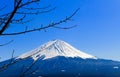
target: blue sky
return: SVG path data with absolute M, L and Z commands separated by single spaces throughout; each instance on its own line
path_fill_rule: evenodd
M 120 60 L 120 35 L 120 1 L 118 0 L 41 0 L 41 6 L 49 5 L 50 3 L 54 8 L 54 6 L 57 7 L 54 11 L 44 14 L 34 17 L 34 20 L 26 25 L 30 25 L 32 27 L 42 25 L 40 24 L 46 25 L 53 21 L 55 22 L 60 20 L 67 16 L 71 15 L 77 8 L 80 8 L 80 10 L 73 18 L 74 21 L 69 22 L 58 26 L 67 26 L 78 25 L 77 27 L 72 29 L 67 30 L 51 29 L 53 28 L 47 29 L 47 32 L 42 31 L 25 34 L 16 36 L 5 36 L 7 37 L 1 36 L 0 38 L 0 42 L 2 42 L 3 43 L 12 39 L 14 40 L 11 44 L 4 46 L 0 47 L 0 53 L 1 61 L 6 59 L 10 58 L 12 53 L 11 53 L 14 48 L 15 52 L 15 56 L 17 56 L 23 53 L 33 49 L 39 46 L 44 43 L 54 39 L 60 39 L 67 42 L 76 48 L 87 53 L 91 54 L 100 58 L 111 59 L 116 60 Z M 9 28 L 11 29 L 10 31 L 20 30 L 22 28 L 18 26 L 18 27 L 14 27 Z

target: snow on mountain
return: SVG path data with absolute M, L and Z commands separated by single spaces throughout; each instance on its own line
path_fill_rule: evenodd
M 44 44 L 41 46 L 31 51 L 17 57 L 17 59 L 15 58 L 4 61 L 0 63 L 0 68 L 3 68 L 1 69 L 0 70 L 0 77 L 37 77 L 120 77 L 120 62 L 116 61 L 101 59 L 95 57 L 91 55 L 85 53 L 76 49 L 67 43 L 63 41 L 59 40 L 55 40 Z
M 23 59 L 29 57 L 31 57 L 35 60 L 41 57 L 41 58 L 46 59 L 52 58 L 57 56 L 72 57 L 79 57 L 84 59 L 89 58 L 93 59 L 97 59 L 97 58 L 91 55 L 85 53 L 81 51 L 76 49 L 67 43 L 63 41 L 59 40 L 53 40 L 55 41 L 51 41 L 47 43 L 46 43 L 39 47 L 31 51 L 21 55 L 18 57 L 16 58 L 20 58 Z

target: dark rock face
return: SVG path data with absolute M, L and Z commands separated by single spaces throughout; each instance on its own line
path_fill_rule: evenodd
M 42 59 L 37 61 L 34 65 L 35 66 L 32 66 L 30 70 L 25 73 L 24 77 L 120 77 L 120 62 L 110 60 L 98 59 L 88 59 L 76 58 L 78 57 L 74 58 L 68 58 L 60 56 L 52 58 L 49 59 L 43 60 Z M 23 60 L 21 60 L 19 61 L 14 64 L 10 65 L 6 70 L 0 72 L 0 77 L 20 77 L 20 73 L 21 75 L 33 62 L 34 64 L 34 60 L 31 58 L 27 58 Z M 0 63 L 0 64 L 4 64 L 2 63 L 4 62 Z M 3 63 L 8 63 L 6 62 L 5 62 Z

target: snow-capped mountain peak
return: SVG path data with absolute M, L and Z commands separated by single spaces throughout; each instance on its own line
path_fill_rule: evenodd
M 59 40 L 54 40 L 52 41 L 48 41 L 50 42 L 46 43 L 39 47 L 35 49 L 20 56 L 17 58 L 22 58 L 23 59 L 24 58 L 31 57 L 35 60 L 41 57 L 44 59 L 47 59 L 52 58 L 57 56 L 72 57 L 79 57 L 84 59 L 88 58 L 97 59 L 97 58 L 91 55 L 85 53 L 81 51 L 76 49 L 67 43 L 63 41 Z

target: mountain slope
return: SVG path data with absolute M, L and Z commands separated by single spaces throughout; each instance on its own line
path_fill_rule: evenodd
M 23 58 L 21 59 L 31 56 L 35 59 L 40 58 L 38 57 L 44 56 L 44 59 L 46 59 L 58 56 L 73 57 L 79 57 L 84 59 L 89 58 L 97 59 L 97 58 L 91 55 L 85 53 L 76 49 L 67 43 L 63 41 L 59 40 L 53 40 L 55 41 L 51 41 L 45 44 L 44 44 L 36 49 L 31 51 L 32 52 L 28 52 L 18 57 L 19 58 Z
M 0 73 L 0 77 L 18 77 L 25 72 L 25 74 L 26 75 L 20 77 L 23 77 L 120 77 L 120 62 L 110 60 L 98 59 L 85 59 L 77 57 L 73 58 L 69 57 L 67 58 L 63 56 L 59 56 L 55 57 L 43 60 L 43 59 L 36 60 L 38 61 L 31 67 L 31 66 L 34 62 L 34 59 L 32 58 L 27 58 L 15 63 L 16 64 L 14 64 L 10 66 L 5 70 L 1 72 Z M 28 70 L 27 72 L 24 71 Z M 30 70 L 27 69 L 30 68 Z
M 36 49 L 19 56 L 15 58 L 11 59 L 1 62 L 0 61 L 0 77 L 120 77 L 120 62 L 116 61 L 101 59 L 95 57 L 91 55 L 85 53 L 76 49 L 67 43 L 63 41 L 59 40 L 55 40 L 44 44 Z M 1 69 L 1 67 L 2 67 L 4 68 Z

